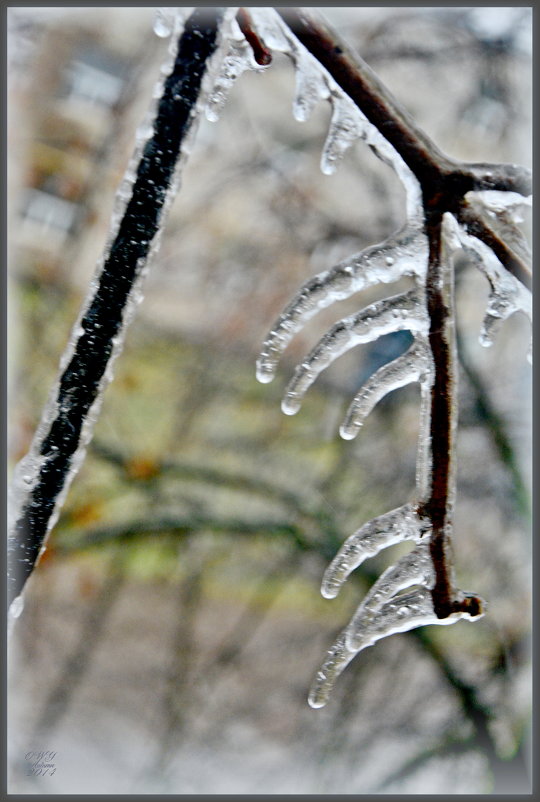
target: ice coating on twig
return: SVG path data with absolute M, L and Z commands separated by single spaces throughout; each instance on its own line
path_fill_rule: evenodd
M 418 588 L 406 594 L 399 594 L 382 605 L 378 610 L 376 615 L 362 618 L 355 640 L 361 645 L 350 651 L 347 644 L 350 634 L 349 627 L 342 631 L 329 651 L 326 659 L 316 675 L 309 694 L 309 702 L 312 707 L 319 708 L 326 704 L 337 678 L 356 655 L 365 648 L 386 637 L 422 626 L 431 625 L 450 625 L 462 619 L 477 620 L 482 617 L 483 612 L 475 616 L 465 611 L 455 612 L 444 618 L 438 618 L 435 612 L 431 592 L 426 588 Z
M 524 220 L 523 214 L 524 208 L 532 206 L 532 196 L 525 197 L 515 193 L 490 190 L 490 191 L 468 192 L 465 197 L 466 205 L 477 216 L 484 221 L 511 250 L 530 268 L 532 257 L 531 251 L 528 241 L 519 226 Z
M 296 333 L 321 310 L 333 304 L 378 283 L 392 283 L 405 276 L 413 276 L 420 282 L 424 279 L 427 260 L 427 240 L 422 231 L 414 227 L 406 226 L 402 231 L 390 237 L 382 243 L 368 248 L 342 261 L 334 267 L 315 276 L 305 283 L 277 320 L 264 343 L 257 364 L 257 377 L 260 382 L 267 383 L 273 379 L 279 359 Z
M 369 124 L 365 117 L 348 97 L 331 95 L 332 115 L 328 134 L 323 149 L 321 161 L 321 169 L 324 174 L 329 175 L 333 174 L 348 148 L 358 139 L 366 136 L 366 129 Z
M 363 649 L 374 644 L 378 640 L 393 634 L 407 631 L 424 625 L 450 625 L 462 619 L 477 620 L 483 616 L 483 612 L 474 616 L 466 611 L 455 612 L 444 618 L 439 618 L 434 609 L 432 595 L 430 589 L 422 587 L 405 594 L 398 594 L 377 609 L 377 614 L 359 618 L 355 630 L 347 628 L 345 632 L 345 645 L 350 641 L 354 648 L 352 653 L 356 654 Z
M 463 249 L 472 259 L 475 264 L 487 276 L 491 289 L 480 337 L 480 343 L 486 347 L 492 346 L 494 336 L 504 321 L 516 312 L 522 312 L 532 324 L 532 294 L 521 282 L 506 269 L 496 256 L 491 248 L 479 239 L 467 233 L 462 225 L 455 223 L 454 231 Z
M 477 190 L 467 193 L 466 198 L 468 199 L 472 197 L 477 198 L 487 209 L 496 213 L 500 213 L 506 211 L 512 213 L 515 222 L 522 222 L 522 214 L 523 207 L 532 207 L 532 195 L 524 196 L 516 192 L 497 190 Z
M 295 65 L 296 93 L 293 105 L 293 115 L 297 121 L 306 121 L 318 102 L 329 97 L 333 106 L 332 122 L 321 160 L 321 168 L 324 173 L 331 174 L 347 149 L 358 138 L 365 139 L 377 156 L 392 167 L 402 182 L 405 189 L 408 220 L 422 221 L 422 200 L 419 182 L 394 148 L 367 119 L 339 86 L 328 72 L 296 38 L 274 9 L 250 7 L 250 14 L 261 37 L 268 47 L 288 55 Z
M 386 569 L 373 585 L 358 608 L 346 630 L 346 644 L 348 649 L 355 652 L 364 645 L 364 634 L 369 627 L 370 619 L 378 614 L 381 607 L 399 592 L 414 585 L 420 585 L 430 589 L 434 583 L 435 575 L 429 552 L 429 544 L 421 542 L 409 553 L 400 558 L 396 564 Z
M 420 407 L 416 462 L 415 478 L 416 492 L 418 498 L 422 499 L 426 498 L 432 469 L 432 458 L 430 433 L 431 411 L 431 389 L 433 382 L 433 373 L 431 370 L 426 376 L 424 380 L 420 382 Z
M 426 339 L 418 335 L 412 345 L 404 354 L 377 370 L 364 384 L 353 400 L 346 415 L 344 422 L 340 428 L 341 437 L 348 440 L 353 439 L 357 434 L 366 418 L 381 399 L 389 393 L 412 382 L 421 381 L 431 369 L 432 364 L 430 351 Z
M 142 126 L 137 130 L 134 152 L 116 198 L 103 257 L 98 261 L 95 274 L 64 353 L 61 358 L 59 375 L 52 388 L 28 453 L 15 468 L 8 499 L 8 521 L 10 549 L 17 555 L 15 565 L 33 566 L 36 560 L 19 554 L 19 544 L 15 530 L 24 513 L 40 503 L 32 500 L 32 495 L 45 472 L 55 469 L 55 461 L 61 456 L 65 465 L 60 486 L 47 500 L 47 517 L 43 516 L 46 527 L 40 540 L 42 554 L 45 547 L 47 536 L 55 524 L 72 480 L 82 464 L 101 406 L 105 389 L 112 379 L 114 362 L 121 352 L 127 327 L 142 299 L 142 287 L 150 262 L 158 249 L 162 230 L 169 209 L 179 185 L 182 167 L 189 152 L 206 97 L 208 82 L 213 80 L 215 70 L 220 59 L 231 16 L 227 10 L 221 23 L 215 52 L 210 56 L 199 91 L 191 112 L 189 128 L 180 143 L 180 149 L 166 185 L 156 190 L 152 179 L 146 179 L 148 159 L 159 158 L 159 153 L 147 153 L 148 140 L 154 135 L 154 117 L 178 50 L 179 36 L 172 38 L 150 109 Z M 67 421 L 71 410 L 69 393 L 62 389 L 63 383 L 67 384 L 66 371 L 73 361 L 82 340 L 86 350 L 91 349 L 98 330 L 102 328 L 97 318 L 88 315 L 96 306 L 96 299 L 107 276 L 103 273 L 128 205 L 132 200 L 136 181 L 141 186 L 145 179 L 162 201 L 156 212 L 157 230 L 150 241 L 141 234 L 135 247 L 147 250 L 145 255 L 135 260 L 130 288 L 121 309 L 121 320 L 115 334 L 107 344 L 108 359 L 89 406 L 77 422 L 80 427 L 75 451 L 66 458 L 56 444 L 45 450 L 53 423 Z M 180 35 L 184 20 L 180 9 L 174 16 L 174 31 Z M 77 376 L 68 377 L 70 382 L 76 382 Z M 78 387 L 84 387 L 83 375 Z M 19 604 L 17 596 L 11 605 Z
M 231 20 L 232 36 L 229 42 L 228 49 L 213 87 L 209 94 L 206 109 L 206 118 L 211 122 L 217 122 L 228 99 L 230 91 L 238 77 L 248 70 L 261 71 L 267 68 L 259 65 L 255 60 L 252 49 L 242 34 L 236 20 Z
M 355 314 L 343 319 L 333 326 L 296 370 L 292 379 L 287 388 L 282 404 L 282 409 L 285 414 L 296 414 L 300 408 L 303 396 L 319 374 L 341 355 L 357 345 L 373 341 L 383 335 L 401 330 L 407 330 L 427 335 L 428 321 L 420 290 L 415 289 L 405 293 L 378 301 Z
M 341 587 L 351 573 L 359 567 L 365 560 L 374 556 L 384 549 L 401 542 L 408 541 L 418 541 L 426 532 L 426 523 L 418 516 L 415 504 L 409 503 L 374 518 L 365 524 L 345 541 L 326 570 L 322 581 L 321 592 L 324 597 L 330 599 L 337 596 Z
M 179 9 L 172 7 L 158 7 L 155 12 L 153 28 L 155 34 L 161 38 L 168 38 L 173 33 L 178 15 Z

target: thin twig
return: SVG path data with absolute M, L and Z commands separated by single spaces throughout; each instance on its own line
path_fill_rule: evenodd
M 254 57 L 257 63 L 262 66 L 268 66 L 272 61 L 272 54 L 258 35 L 253 26 L 251 15 L 246 8 L 240 8 L 237 14 L 237 19 L 239 26 L 247 41 L 250 45 L 253 51 Z

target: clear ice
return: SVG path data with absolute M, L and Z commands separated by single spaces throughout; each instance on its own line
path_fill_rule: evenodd
M 338 301 L 348 298 L 362 290 L 380 283 L 392 283 L 404 276 L 413 277 L 420 283 L 424 280 L 427 261 L 427 239 L 421 230 L 413 226 L 406 227 L 380 244 L 368 248 L 342 261 L 334 267 L 315 276 L 306 282 L 276 321 L 264 343 L 257 364 L 257 377 L 260 382 L 267 383 L 273 379 L 279 359 L 296 333 L 321 310 Z
M 255 60 L 252 49 L 242 34 L 236 20 L 232 19 L 231 24 L 231 36 L 228 44 L 228 48 L 212 88 L 209 93 L 206 108 L 206 118 L 211 122 L 217 122 L 228 99 L 230 91 L 238 77 L 246 71 L 250 70 L 259 72 L 268 69 L 264 66 L 260 66 Z
M 143 123 L 136 132 L 134 152 L 116 195 L 109 231 L 103 255 L 97 263 L 95 275 L 90 284 L 90 289 L 72 331 L 66 348 L 60 359 L 60 368 L 57 380 L 52 388 L 28 453 L 16 466 L 8 494 L 8 531 L 12 531 L 24 508 L 38 478 L 42 466 L 52 455 L 41 455 L 41 447 L 58 412 L 57 402 L 60 377 L 74 355 L 78 340 L 84 333 L 81 323 L 95 296 L 105 260 L 116 237 L 126 207 L 132 195 L 133 186 L 146 143 L 152 134 L 158 99 L 162 93 L 165 81 L 173 65 L 186 9 L 158 9 L 154 31 L 162 37 L 175 33 L 169 44 L 167 55 L 160 72 L 161 76 L 153 96 L 152 103 Z M 169 209 L 179 187 L 181 171 L 191 146 L 208 93 L 215 80 L 228 43 L 235 9 L 228 9 L 224 17 L 217 50 L 209 60 L 197 104 L 193 111 L 191 128 L 182 145 L 174 176 L 168 188 L 160 216 L 160 228 L 150 246 L 147 257 L 137 262 L 137 276 L 123 312 L 122 327 L 113 340 L 113 349 L 96 397 L 83 424 L 78 448 L 71 459 L 70 467 L 61 491 L 53 501 L 53 511 L 48 521 L 47 536 L 55 524 L 71 483 L 83 462 L 101 406 L 104 392 L 113 377 L 113 364 L 122 349 L 126 331 L 142 298 L 142 286 L 150 263 L 159 248 L 162 229 Z M 21 596 L 13 601 L 10 609 L 11 621 L 22 604 Z M 45 549 L 46 537 L 40 552 Z
M 513 275 L 502 264 L 489 246 L 476 237 L 470 234 L 459 224 L 454 220 L 453 232 L 463 250 L 478 268 L 487 278 L 490 285 L 490 293 L 485 315 L 479 339 L 483 346 L 488 347 L 493 344 L 494 337 L 504 321 L 517 312 L 522 312 L 532 325 L 532 293 Z M 476 193 L 480 195 L 489 193 Z
M 298 366 L 286 390 L 281 409 L 287 414 L 296 414 L 309 387 L 326 367 L 350 348 L 404 328 L 413 334 L 413 344 L 406 353 L 380 368 L 365 383 L 352 402 L 339 432 L 343 438 L 353 439 L 371 411 L 386 394 L 411 382 L 419 382 L 421 395 L 416 467 L 416 500 L 368 522 L 346 540 L 324 574 L 321 591 L 326 598 L 334 598 L 353 570 L 382 549 L 406 540 L 416 543 L 411 552 L 385 571 L 369 591 L 350 622 L 335 641 L 315 679 L 308 699 L 313 707 L 323 707 L 337 677 L 360 650 L 389 635 L 428 624 L 447 625 L 461 619 L 474 619 L 470 613 L 460 611 L 440 620 L 434 611 L 431 589 L 435 579 L 429 551 L 430 524 L 417 513 L 428 496 L 432 467 L 432 453 L 430 427 L 431 395 L 435 372 L 429 341 L 429 323 L 425 291 L 428 251 L 420 184 L 395 150 L 293 35 L 273 9 L 251 9 L 258 31 L 268 47 L 287 54 L 296 66 L 296 92 L 292 113 L 298 121 L 306 120 L 319 100 L 329 100 L 333 109 L 321 157 L 322 173 L 332 174 L 354 142 L 363 140 L 381 160 L 391 166 L 405 188 L 407 221 L 401 231 L 307 280 L 277 319 L 264 342 L 257 363 L 257 379 L 265 384 L 273 379 L 280 358 L 296 334 L 319 311 L 378 283 L 389 284 L 406 276 L 413 279 L 416 288 L 407 293 L 375 303 L 335 324 Z M 532 319 L 531 293 L 502 265 L 491 249 L 461 226 L 448 212 L 443 217 L 443 239 L 448 287 L 452 287 L 450 252 L 463 249 L 487 276 L 491 289 L 480 341 L 489 346 L 499 325 L 518 310 Z M 467 193 L 466 202 L 511 248 L 520 260 L 531 260 L 528 245 L 518 226 L 530 199 L 513 192 L 488 191 Z M 461 591 L 454 590 L 457 601 L 466 597 Z M 449 489 L 449 509 L 453 504 L 453 488 Z
M 478 620 L 484 613 L 473 617 L 467 612 L 456 612 L 443 619 L 438 618 L 434 609 L 430 589 L 419 587 L 408 593 L 399 593 L 367 615 L 359 615 L 358 622 L 353 618 L 355 629 L 350 625 L 342 631 L 329 651 L 325 660 L 316 675 L 311 687 L 308 699 L 311 706 L 315 708 L 323 707 L 327 702 L 336 680 L 353 658 L 362 650 L 382 639 L 391 635 L 408 631 L 421 626 L 432 625 L 449 625 L 463 619 L 470 620 Z M 407 582 L 402 587 L 410 585 L 412 581 L 402 578 L 401 582 Z
M 348 440 L 356 436 L 364 421 L 379 401 L 389 393 L 412 382 L 421 381 L 430 374 L 432 369 L 431 354 L 425 337 L 417 336 L 413 344 L 406 353 L 378 369 L 363 386 L 357 394 L 350 406 L 340 430 L 341 437 Z
M 409 503 L 373 519 L 366 523 L 346 540 L 326 570 L 322 581 L 321 592 L 324 597 L 330 599 L 337 596 L 341 587 L 351 573 L 355 570 L 367 559 L 374 556 L 384 549 L 404 541 L 419 541 L 426 533 L 426 525 L 418 515 L 413 504 Z
M 287 388 L 282 404 L 283 413 L 290 415 L 295 414 L 300 408 L 302 399 L 308 389 L 320 373 L 345 352 L 359 344 L 370 342 L 385 334 L 401 330 L 407 330 L 426 335 L 428 328 L 428 319 L 419 289 L 414 289 L 409 292 L 378 301 L 365 308 L 358 313 L 342 320 L 333 326 L 297 369 Z

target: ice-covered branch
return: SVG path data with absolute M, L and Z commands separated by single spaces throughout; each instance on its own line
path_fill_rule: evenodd
M 357 569 L 365 560 L 376 555 L 382 550 L 401 542 L 408 541 L 418 541 L 429 529 L 418 515 L 415 506 L 410 503 L 375 518 L 365 524 L 345 541 L 325 572 L 321 588 L 322 595 L 326 598 L 332 598 L 336 597 L 342 585 L 353 571 Z
M 299 411 L 303 396 L 320 373 L 347 351 L 359 344 L 370 342 L 388 333 L 404 330 L 426 334 L 428 323 L 422 303 L 420 290 L 415 290 L 373 303 L 359 312 L 344 319 L 333 326 L 296 370 L 295 374 L 288 386 L 282 404 L 282 410 L 289 416 Z
M 462 203 L 456 216 L 465 229 L 467 233 L 481 241 L 513 277 L 522 284 L 524 288 L 530 290 L 532 285 L 531 262 L 531 255 L 525 239 L 517 227 L 503 217 L 504 211 L 492 214 L 489 219 L 479 203 L 474 204 L 470 197 L 466 196 Z
M 296 333 L 321 310 L 378 283 L 393 283 L 403 276 L 413 276 L 419 281 L 424 280 L 427 251 L 427 241 L 420 227 L 407 225 L 398 233 L 390 237 L 382 243 L 368 248 L 342 261 L 334 267 L 315 276 L 302 287 L 277 320 L 263 345 L 262 351 L 257 363 L 257 377 L 263 384 L 272 380 L 279 360 Z
M 479 618 L 484 614 L 474 605 L 469 603 L 470 596 L 462 593 L 459 599 L 463 609 L 453 612 L 443 619 L 439 618 L 435 610 L 431 590 L 419 588 L 406 594 L 399 594 L 381 606 L 376 615 L 362 616 L 358 624 L 359 628 L 353 639 L 359 644 L 358 648 L 350 649 L 348 645 L 350 634 L 349 626 L 343 630 L 329 651 L 325 660 L 314 680 L 309 693 L 309 702 L 312 707 L 319 708 L 326 704 L 336 680 L 353 658 L 363 649 L 390 635 L 409 631 L 415 628 L 428 625 L 449 625 L 463 619 L 474 620 Z
M 16 468 L 10 498 L 10 526 L 8 550 L 8 596 L 10 604 L 18 598 L 44 547 L 45 540 L 54 523 L 70 482 L 82 462 L 105 387 L 112 377 L 112 362 L 120 351 L 126 327 L 141 297 L 141 285 L 149 259 L 156 249 L 165 213 L 173 198 L 179 179 L 179 165 L 193 135 L 209 61 L 219 44 L 220 30 L 227 16 L 225 9 L 198 8 L 189 17 L 176 47 L 172 45 L 167 77 L 163 81 L 155 112 L 139 138 L 134 157 L 120 189 L 106 251 L 60 366 L 61 374 L 44 412 L 29 453 Z M 18 600 L 11 613 L 21 605 Z
M 462 167 L 472 177 L 474 190 L 491 190 L 507 192 L 515 192 L 526 197 L 532 193 L 532 173 L 530 169 L 519 165 L 511 164 L 481 164 L 468 163 Z
M 363 61 L 314 9 L 278 8 L 279 13 L 297 38 L 328 72 L 340 87 L 354 102 L 365 116 L 394 148 L 418 179 L 425 182 L 434 180 L 442 170 L 451 170 L 452 163 L 419 128 L 411 116 L 400 106 L 370 67 Z
M 486 347 L 492 345 L 494 335 L 505 319 L 518 312 L 522 312 L 532 324 L 532 297 L 530 292 L 522 282 L 508 268 L 508 262 L 504 262 L 498 254 L 483 237 L 483 228 L 480 232 L 476 226 L 464 225 L 450 224 L 452 233 L 459 245 L 488 280 L 490 287 L 489 299 L 479 341 Z M 532 360 L 532 340 L 528 355 Z
M 417 335 L 411 347 L 401 356 L 377 370 L 365 383 L 355 397 L 350 406 L 340 430 L 341 437 L 345 439 L 352 439 L 356 436 L 364 421 L 379 401 L 389 393 L 410 383 L 420 381 L 431 374 L 432 370 L 428 346 L 425 337 Z
M 484 602 L 473 594 L 464 594 L 455 584 L 451 551 L 455 489 L 455 452 L 457 417 L 457 373 L 453 253 L 462 248 L 486 276 L 492 288 L 480 341 L 488 345 L 498 324 L 518 310 L 531 318 L 529 251 L 518 225 L 518 214 L 531 192 L 530 170 L 514 165 L 466 164 L 445 156 L 388 91 L 371 69 L 315 11 L 306 9 L 278 8 L 280 19 L 261 13 L 254 19 L 265 44 L 288 54 L 295 64 L 297 92 L 293 115 L 303 121 L 321 99 L 332 104 L 332 117 L 321 160 L 322 172 L 332 173 L 350 145 L 358 139 L 367 142 L 381 159 L 391 165 L 405 186 L 407 197 L 407 223 L 401 232 L 307 281 L 278 319 L 264 344 L 256 372 L 261 382 L 271 381 L 280 357 L 296 333 L 318 310 L 376 283 L 394 281 L 405 275 L 415 278 L 415 289 L 404 295 L 380 301 L 334 325 L 297 369 L 287 388 L 282 408 L 288 415 L 297 412 L 305 392 L 323 370 L 348 349 L 393 330 L 408 329 L 415 341 L 407 353 L 379 369 L 363 386 L 352 403 L 339 433 L 346 439 L 352 439 L 373 407 L 385 394 L 414 380 L 421 383 L 421 406 L 416 477 L 416 502 L 368 522 L 344 544 L 325 574 L 321 593 L 332 599 L 351 572 L 367 557 L 392 544 L 406 539 L 423 540 L 412 553 L 382 575 L 330 651 L 312 689 L 310 703 L 317 707 L 325 703 L 333 682 L 358 650 L 389 634 L 425 624 L 447 624 L 463 618 L 476 619 L 483 614 Z M 422 587 L 405 597 L 400 592 L 414 583 Z

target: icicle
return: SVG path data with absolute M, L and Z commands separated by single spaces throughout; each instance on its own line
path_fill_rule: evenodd
M 161 38 L 169 38 L 173 32 L 175 23 L 176 12 L 175 8 L 160 7 L 156 9 L 153 30 L 156 35 Z
M 458 224 L 454 222 L 454 230 L 464 251 L 471 257 L 476 265 L 487 277 L 492 287 L 480 336 L 480 343 L 486 347 L 492 346 L 494 335 L 505 320 L 515 313 L 521 311 L 532 324 L 532 296 L 529 290 L 510 273 L 505 268 L 488 245 L 466 232 L 464 228 Z
M 251 70 L 259 72 L 267 69 L 255 61 L 252 49 L 243 36 L 237 23 L 233 19 L 232 24 L 232 37 L 227 54 L 223 60 L 220 71 L 213 88 L 209 95 L 206 108 L 206 118 L 212 122 L 217 122 L 228 99 L 231 89 L 238 77 L 246 71 Z
M 426 524 L 417 514 L 415 505 L 409 503 L 373 519 L 365 524 L 345 541 L 325 572 L 322 583 L 321 592 L 324 597 L 330 599 L 337 596 L 342 585 L 351 573 L 361 565 L 365 560 L 374 556 L 383 550 L 391 546 L 404 541 L 418 541 L 427 533 Z
M 286 54 L 294 61 L 296 76 L 296 95 L 293 107 L 293 116 L 299 121 L 307 120 L 318 100 L 330 98 L 333 106 L 332 122 L 321 160 L 321 169 L 326 174 L 331 174 L 347 149 L 355 139 L 362 138 L 366 140 L 376 155 L 394 170 L 402 182 L 406 192 L 407 215 L 409 220 L 419 225 L 422 221 L 422 197 L 419 183 L 396 150 L 365 117 L 350 98 L 338 85 L 327 71 L 292 34 L 274 9 L 250 7 L 250 12 L 260 36 L 269 48 Z
M 293 105 L 293 117 L 300 122 L 306 121 L 319 101 L 329 97 L 328 74 L 319 63 L 296 38 L 284 23 L 274 9 L 250 7 L 250 13 L 259 34 L 267 46 L 272 49 L 287 54 L 292 60 L 295 66 L 295 72 L 296 90 Z
M 321 169 L 324 174 L 329 175 L 333 174 L 348 148 L 352 145 L 354 141 L 366 135 L 366 127 L 369 123 L 353 102 L 346 96 L 331 95 L 331 101 L 333 109 L 331 121 L 321 160 Z
M 310 691 L 308 699 L 310 706 L 315 709 L 323 707 L 327 702 L 332 689 L 336 680 L 355 655 L 347 649 L 345 641 L 345 632 L 343 632 L 329 651 L 326 659 L 317 674 Z
M 293 105 L 293 117 L 300 122 L 306 121 L 319 101 L 328 98 L 330 93 L 321 67 L 304 49 L 298 48 L 293 55 L 296 69 L 296 93 Z
M 319 374 L 340 356 L 357 345 L 370 342 L 385 334 L 401 330 L 406 330 L 427 334 L 428 322 L 424 306 L 421 302 L 419 290 L 415 289 L 403 294 L 380 300 L 334 325 L 315 347 L 304 362 L 299 366 L 287 388 L 282 404 L 282 409 L 285 414 L 292 415 L 297 413 L 306 392 Z
M 430 589 L 435 580 L 435 574 L 429 552 L 429 545 L 421 542 L 411 552 L 400 558 L 396 564 L 386 569 L 373 585 L 354 615 L 346 630 L 346 645 L 349 650 L 355 652 L 369 644 L 365 643 L 364 634 L 370 625 L 371 618 L 379 614 L 381 607 L 401 591 L 414 585 L 420 585 Z
M 479 614 L 474 616 L 467 612 L 457 612 L 444 619 L 438 618 L 434 610 L 431 592 L 423 587 L 406 594 L 400 594 L 383 605 L 375 616 L 367 618 L 363 629 L 357 633 L 361 645 L 353 651 L 347 647 L 348 629 L 343 630 L 330 650 L 321 668 L 317 673 L 309 694 L 309 704 L 315 708 L 323 707 L 327 702 L 335 682 L 344 669 L 359 652 L 383 638 L 426 625 L 450 625 L 462 619 L 476 621 L 484 615 L 485 607 Z M 465 598 L 466 594 L 461 594 L 461 598 Z
M 354 399 L 348 411 L 344 422 L 340 429 L 341 438 L 349 440 L 356 436 L 364 421 L 379 401 L 390 392 L 413 382 L 422 380 L 431 368 L 430 352 L 426 340 L 418 336 L 408 351 L 396 359 L 380 368 L 363 386 Z
M 24 599 L 22 594 L 13 600 L 10 606 L 9 613 L 13 619 L 17 619 L 22 614 L 24 607 Z
M 378 283 L 392 283 L 405 276 L 415 276 L 419 282 L 424 279 L 427 262 L 427 240 L 420 230 L 407 226 L 401 232 L 390 237 L 382 243 L 368 248 L 341 262 L 333 268 L 316 275 L 303 286 L 275 323 L 264 343 L 257 365 L 257 379 L 264 384 L 273 379 L 279 359 L 296 333 L 301 329 L 303 325 L 320 311 L 337 301 L 345 299 L 362 290 Z
M 21 615 L 23 611 L 24 607 L 24 598 L 22 594 L 13 599 L 9 607 L 8 612 L 8 621 L 7 630 L 8 638 L 10 638 L 16 621 Z

